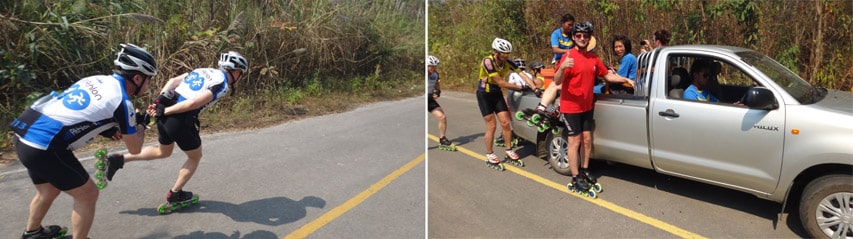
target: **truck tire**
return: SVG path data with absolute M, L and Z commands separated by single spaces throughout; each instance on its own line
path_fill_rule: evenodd
M 567 176 L 571 176 L 571 172 L 566 155 L 567 149 L 567 130 L 562 130 L 560 134 L 556 135 L 550 132 L 546 132 L 547 136 L 544 144 L 546 145 L 547 153 L 547 159 L 553 170 L 558 173 Z
M 853 237 L 853 176 L 849 175 L 827 175 L 816 179 L 812 181 L 807 185 L 802 194 L 799 209 L 800 219 L 803 226 L 810 236 L 814 238 L 836 238 Z

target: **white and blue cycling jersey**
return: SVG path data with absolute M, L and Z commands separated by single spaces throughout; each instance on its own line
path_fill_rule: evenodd
M 125 90 L 125 82 L 121 76 L 114 74 L 92 76 L 84 78 L 77 82 L 61 93 L 52 93 L 41 98 L 25 110 L 23 114 L 13 121 L 10 126 L 19 138 L 19 142 L 41 150 L 56 149 L 64 149 L 73 150 L 83 146 L 100 133 L 118 125 L 120 134 L 133 134 L 137 132 L 135 110 L 131 101 Z
M 227 84 L 226 72 L 220 69 L 206 68 L 199 68 L 190 72 L 176 88 L 175 90 L 179 95 L 177 102 L 181 102 L 190 99 L 196 98 L 206 90 L 213 92 L 213 99 L 198 111 L 213 105 L 213 104 L 226 95 L 228 89 Z

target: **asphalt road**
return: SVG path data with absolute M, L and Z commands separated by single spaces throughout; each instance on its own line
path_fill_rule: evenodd
M 127 163 L 118 173 L 107 189 L 101 191 L 91 238 L 258 238 L 265 239 L 282 238 L 297 232 L 312 238 L 425 238 L 425 199 L 424 120 L 424 97 L 373 104 L 344 113 L 301 120 L 263 129 L 232 133 L 223 133 L 203 136 L 204 154 L 200 167 L 185 189 L 200 195 L 200 205 L 167 215 L 158 215 L 155 207 L 165 201 L 165 194 L 174 182 L 185 157 L 178 149 L 170 158 L 152 161 Z M 16 238 L 24 228 L 34 188 L 19 162 L 0 167 L 0 212 L 0 238 Z M 64 194 L 57 199 L 44 221 L 44 225 L 57 224 L 70 227 L 71 196 Z M 94 172 L 92 152 L 82 152 L 77 155 L 90 172 Z
M 456 152 L 439 150 L 437 140 L 438 133 L 436 117 L 428 116 L 428 238 L 484 237 L 489 238 L 626 238 L 797 238 L 805 236 L 795 215 L 779 214 L 781 204 L 759 199 L 749 194 L 659 174 L 653 171 L 626 165 L 593 161 L 590 167 L 594 177 L 598 177 L 604 189 L 597 199 L 588 199 L 566 191 L 565 186 L 571 178 L 553 172 L 546 161 L 533 156 L 534 144 L 527 142 L 516 148 L 527 165 L 521 168 L 509 166 L 507 171 L 499 172 L 484 165 L 485 144 L 483 137 L 485 126 L 477 106 L 476 98 L 472 93 L 444 92 L 438 101 L 448 116 L 448 136 L 461 150 Z M 498 157 L 504 157 L 502 147 L 494 147 Z

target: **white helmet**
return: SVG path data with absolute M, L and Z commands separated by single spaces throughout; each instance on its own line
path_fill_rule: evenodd
M 495 38 L 493 42 L 492 43 L 492 48 L 497 51 L 503 53 L 508 53 L 512 52 L 512 46 L 510 42 L 504 39 L 499 38 Z
M 430 55 L 427 58 L 427 65 L 430 66 L 438 66 L 440 62 L 439 59 L 434 56 Z
M 220 67 L 229 70 L 239 69 L 243 72 L 246 72 L 248 68 L 248 64 L 246 59 L 238 53 L 234 51 L 229 51 L 229 52 L 221 54 L 220 59 L 218 63 Z
M 114 63 L 118 69 L 125 71 L 136 71 L 149 76 L 155 76 L 158 70 L 155 59 L 151 54 L 142 48 L 132 44 L 119 44 L 122 48 L 118 53 Z

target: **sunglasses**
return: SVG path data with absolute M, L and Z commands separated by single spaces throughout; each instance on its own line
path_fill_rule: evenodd
M 578 33 L 574 35 L 575 38 L 582 39 L 589 39 L 591 38 L 590 34 L 589 34 Z

